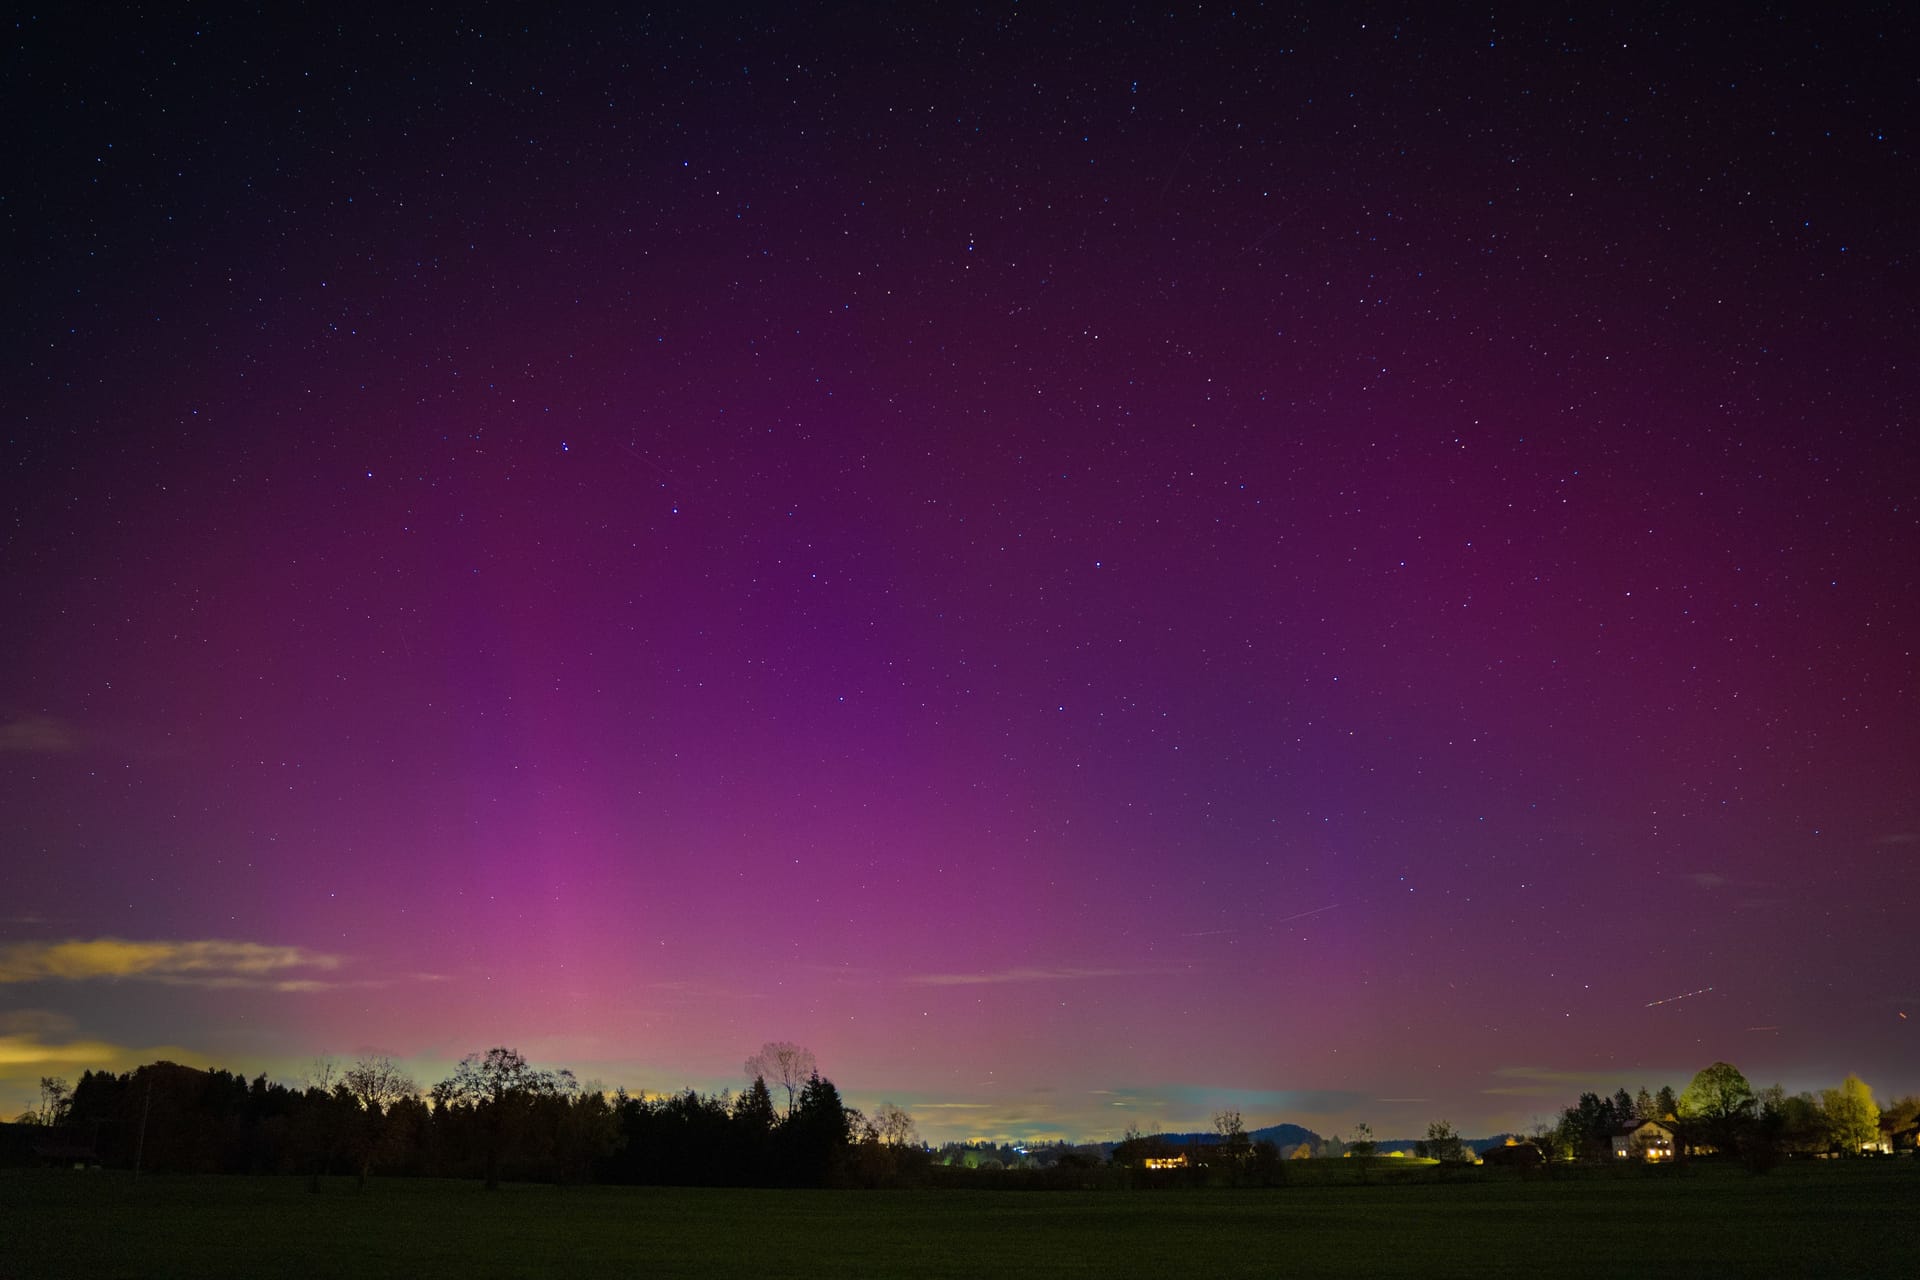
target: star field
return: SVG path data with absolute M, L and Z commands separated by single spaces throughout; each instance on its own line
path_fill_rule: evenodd
M 928 16 L 895 9 L 343 21 L 328 13 L 22 19 L 10 32 L 7 89 L 19 131 L 0 206 L 8 255 L 0 587 L 0 949 L 0 1111 L 40 1075 L 170 1056 L 254 1070 L 373 1048 L 432 1065 L 498 1042 L 628 1088 L 722 1087 L 763 1040 L 798 1040 L 854 1100 L 902 1100 L 931 1138 L 1188 1126 L 1228 1102 L 1254 1119 L 1412 1134 L 1442 1115 L 1471 1133 L 1521 1126 L 1587 1088 L 1673 1084 L 1716 1059 L 1799 1089 L 1857 1072 L 1882 1094 L 1918 1091 L 1903 926 L 1920 902 L 1915 455 L 1912 17 L 1896 6 L 1713 17 L 1629 7 L 1618 15 L 1174 8 L 1077 11 L 998 5 Z M 20 958 L 67 939 L 257 945 L 63 978 Z

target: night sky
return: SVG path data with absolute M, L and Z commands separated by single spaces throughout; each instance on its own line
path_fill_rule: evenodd
M 0 1113 L 28 1106 L 41 1076 L 168 1058 L 297 1080 L 314 1055 L 397 1054 L 427 1083 L 491 1044 L 628 1089 L 729 1088 L 763 1040 L 799 1041 L 856 1104 L 903 1103 L 930 1139 L 1204 1126 L 1210 1112 L 1407 1137 L 1444 1117 L 1471 1134 L 1527 1125 L 1590 1088 L 1681 1086 L 1716 1059 L 1794 1091 L 1861 1074 L 1881 1098 L 1920 1090 L 1920 662 L 1914 27 L 1907 6 L 1545 13 L 999 5 L 792 8 L 780 14 L 340 18 L 329 12 L 22 16 L 6 35 L 0 566 Z

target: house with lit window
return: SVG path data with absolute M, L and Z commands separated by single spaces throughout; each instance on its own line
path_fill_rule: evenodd
M 1188 1140 L 1177 1147 L 1165 1144 L 1159 1145 L 1154 1154 L 1141 1160 L 1142 1168 L 1154 1170 L 1203 1169 L 1218 1161 L 1222 1152 L 1221 1145 L 1209 1142 Z
M 1673 1159 L 1677 1149 L 1675 1132 L 1667 1122 L 1649 1119 L 1616 1129 L 1612 1135 L 1613 1155 L 1619 1159 L 1642 1159 L 1648 1161 L 1665 1161 Z

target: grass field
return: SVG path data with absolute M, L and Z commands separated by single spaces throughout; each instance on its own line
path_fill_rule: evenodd
M 1793 1165 L 1764 1178 L 1715 1167 L 1547 1180 L 1483 1176 L 1427 1185 L 1396 1178 L 1368 1186 L 1300 1185 L 1260 1191 L 1090 1192 L 833 1192 L 511 1186 L 491 1195 L 468 1183 L 377 1181 L 362 1193 L 345 1180 L 310 1195 L 301 1179 L 203 1178 L 37 1173 L 0 1174 L 0 1277 L 203 1277 L 784 1276 L 1630 1276 L 1920 1276 L 1920 1160 Z

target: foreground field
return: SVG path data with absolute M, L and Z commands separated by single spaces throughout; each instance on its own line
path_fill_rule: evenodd
M 514 1186 L 490 1195 L 466 1183 L 378 1181 L 362 1194 L 343 1181 L 310 1195 L 301 1179 L 147 1178 L 137 1184 L 118 1174 L 0 1174 L 0 1277 L 244 1277 L 739 1276 L 1335 1276 L 1898 1276 L 1920 1274 L 1920 1244 L 1910 1217 L 1920 1198 L 1920 1160 L 1790 1166 L 1764 1178 L 1706 1166 L 1654 1175 L 1526 1180 L 1489 1176 L 1436 1185 L 1300 1186 L 1258 1191 L 1120 1192 L 798 1192 Z

